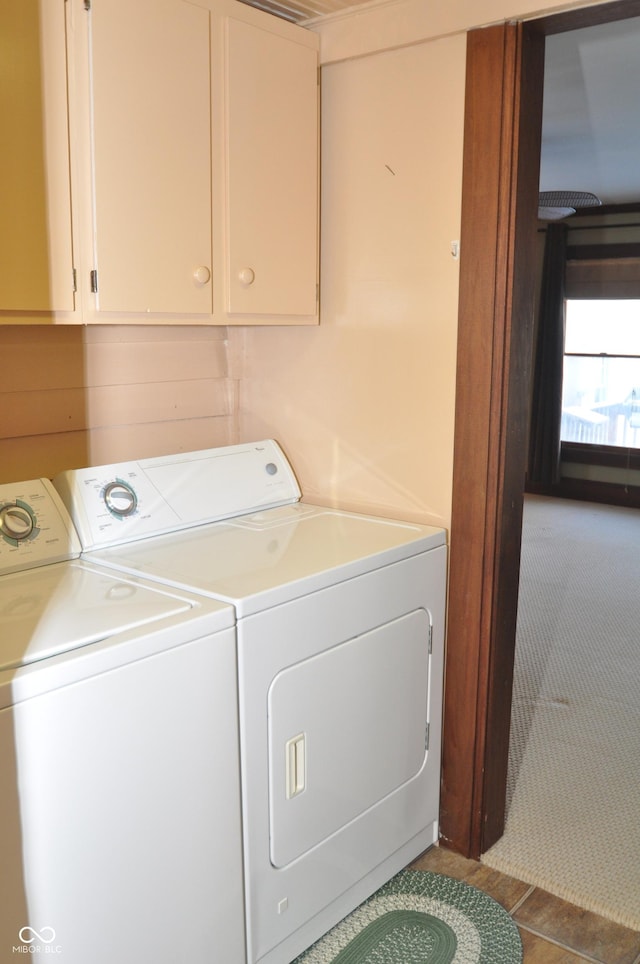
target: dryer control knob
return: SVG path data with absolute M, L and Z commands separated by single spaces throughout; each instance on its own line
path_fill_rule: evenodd
M 103 491 L 103 498 L 106 506 L 113 515 L 120 518 L 124 518 L 131 515 L 136 511 L 137 505 L 137 497 L 135 492 L 129 485 L 119 480 L 114 480 L 106 485 Z

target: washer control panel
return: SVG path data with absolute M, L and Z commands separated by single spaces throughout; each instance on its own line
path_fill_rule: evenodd
M 69 515 L 51 483 L 46 478 L 0 485 L 0 575 L 78 557 L 80 553 L 80 544 Z
M 54 479 L 54 484 L 73 519 L 84 550 L 107 547 L 299 501 L 301 493 L 290 465 L 275 440 L 257 442 L 64 472 Z
M 39 530 L 36 524 L 36 518 L 33 510 L 29 504 L 20 499 L 0 505 L 0 534 L 8 541 L 14 543 L 33 538 Z

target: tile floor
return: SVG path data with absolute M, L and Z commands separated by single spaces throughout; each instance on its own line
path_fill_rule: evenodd
M 519 928 L 524 948 L 524 964 L 602 964 L 640 964 L 640 934 L 597 915 L 574 906 L 546 892 L 440 847 L 433 847 L 410 865 L 410 869 L 433 871 L 466 881 L 489 894 L 509 912 Z

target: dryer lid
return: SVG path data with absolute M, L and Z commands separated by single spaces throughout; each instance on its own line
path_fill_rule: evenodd
M 75 561 L 57 564 L 4 576 L 0 580 L 0 619 L 3 629 L 0 644 L 0 671 L 14 668 L 76 649 L 134 628 L 159 623 L 177 615 L 187 613 L 193 605 L 189 598 L 109 571 L 103 571 Z
M 213 596 L 233 604 L 240 618 L 345 580 L 445 545 L 445 531 L 439 528 L 355 514 L 302 503 L 263 511 L 239 518 L 94 552 L 91 556 L 99 563 Z

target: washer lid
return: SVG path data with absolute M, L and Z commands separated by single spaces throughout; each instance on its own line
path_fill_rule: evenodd
M 0 577 L 0 620 L 2 624 L 2 638 L 0 642 L 0 671 L 16 667 L 79 648 L 137 627 L 153 624 L 192 610 L 193 602 L 177 593 L 171 593 L 159 586 L 153 586 L 111 571 L 88 567 L 80 561 L 71 561 Z

